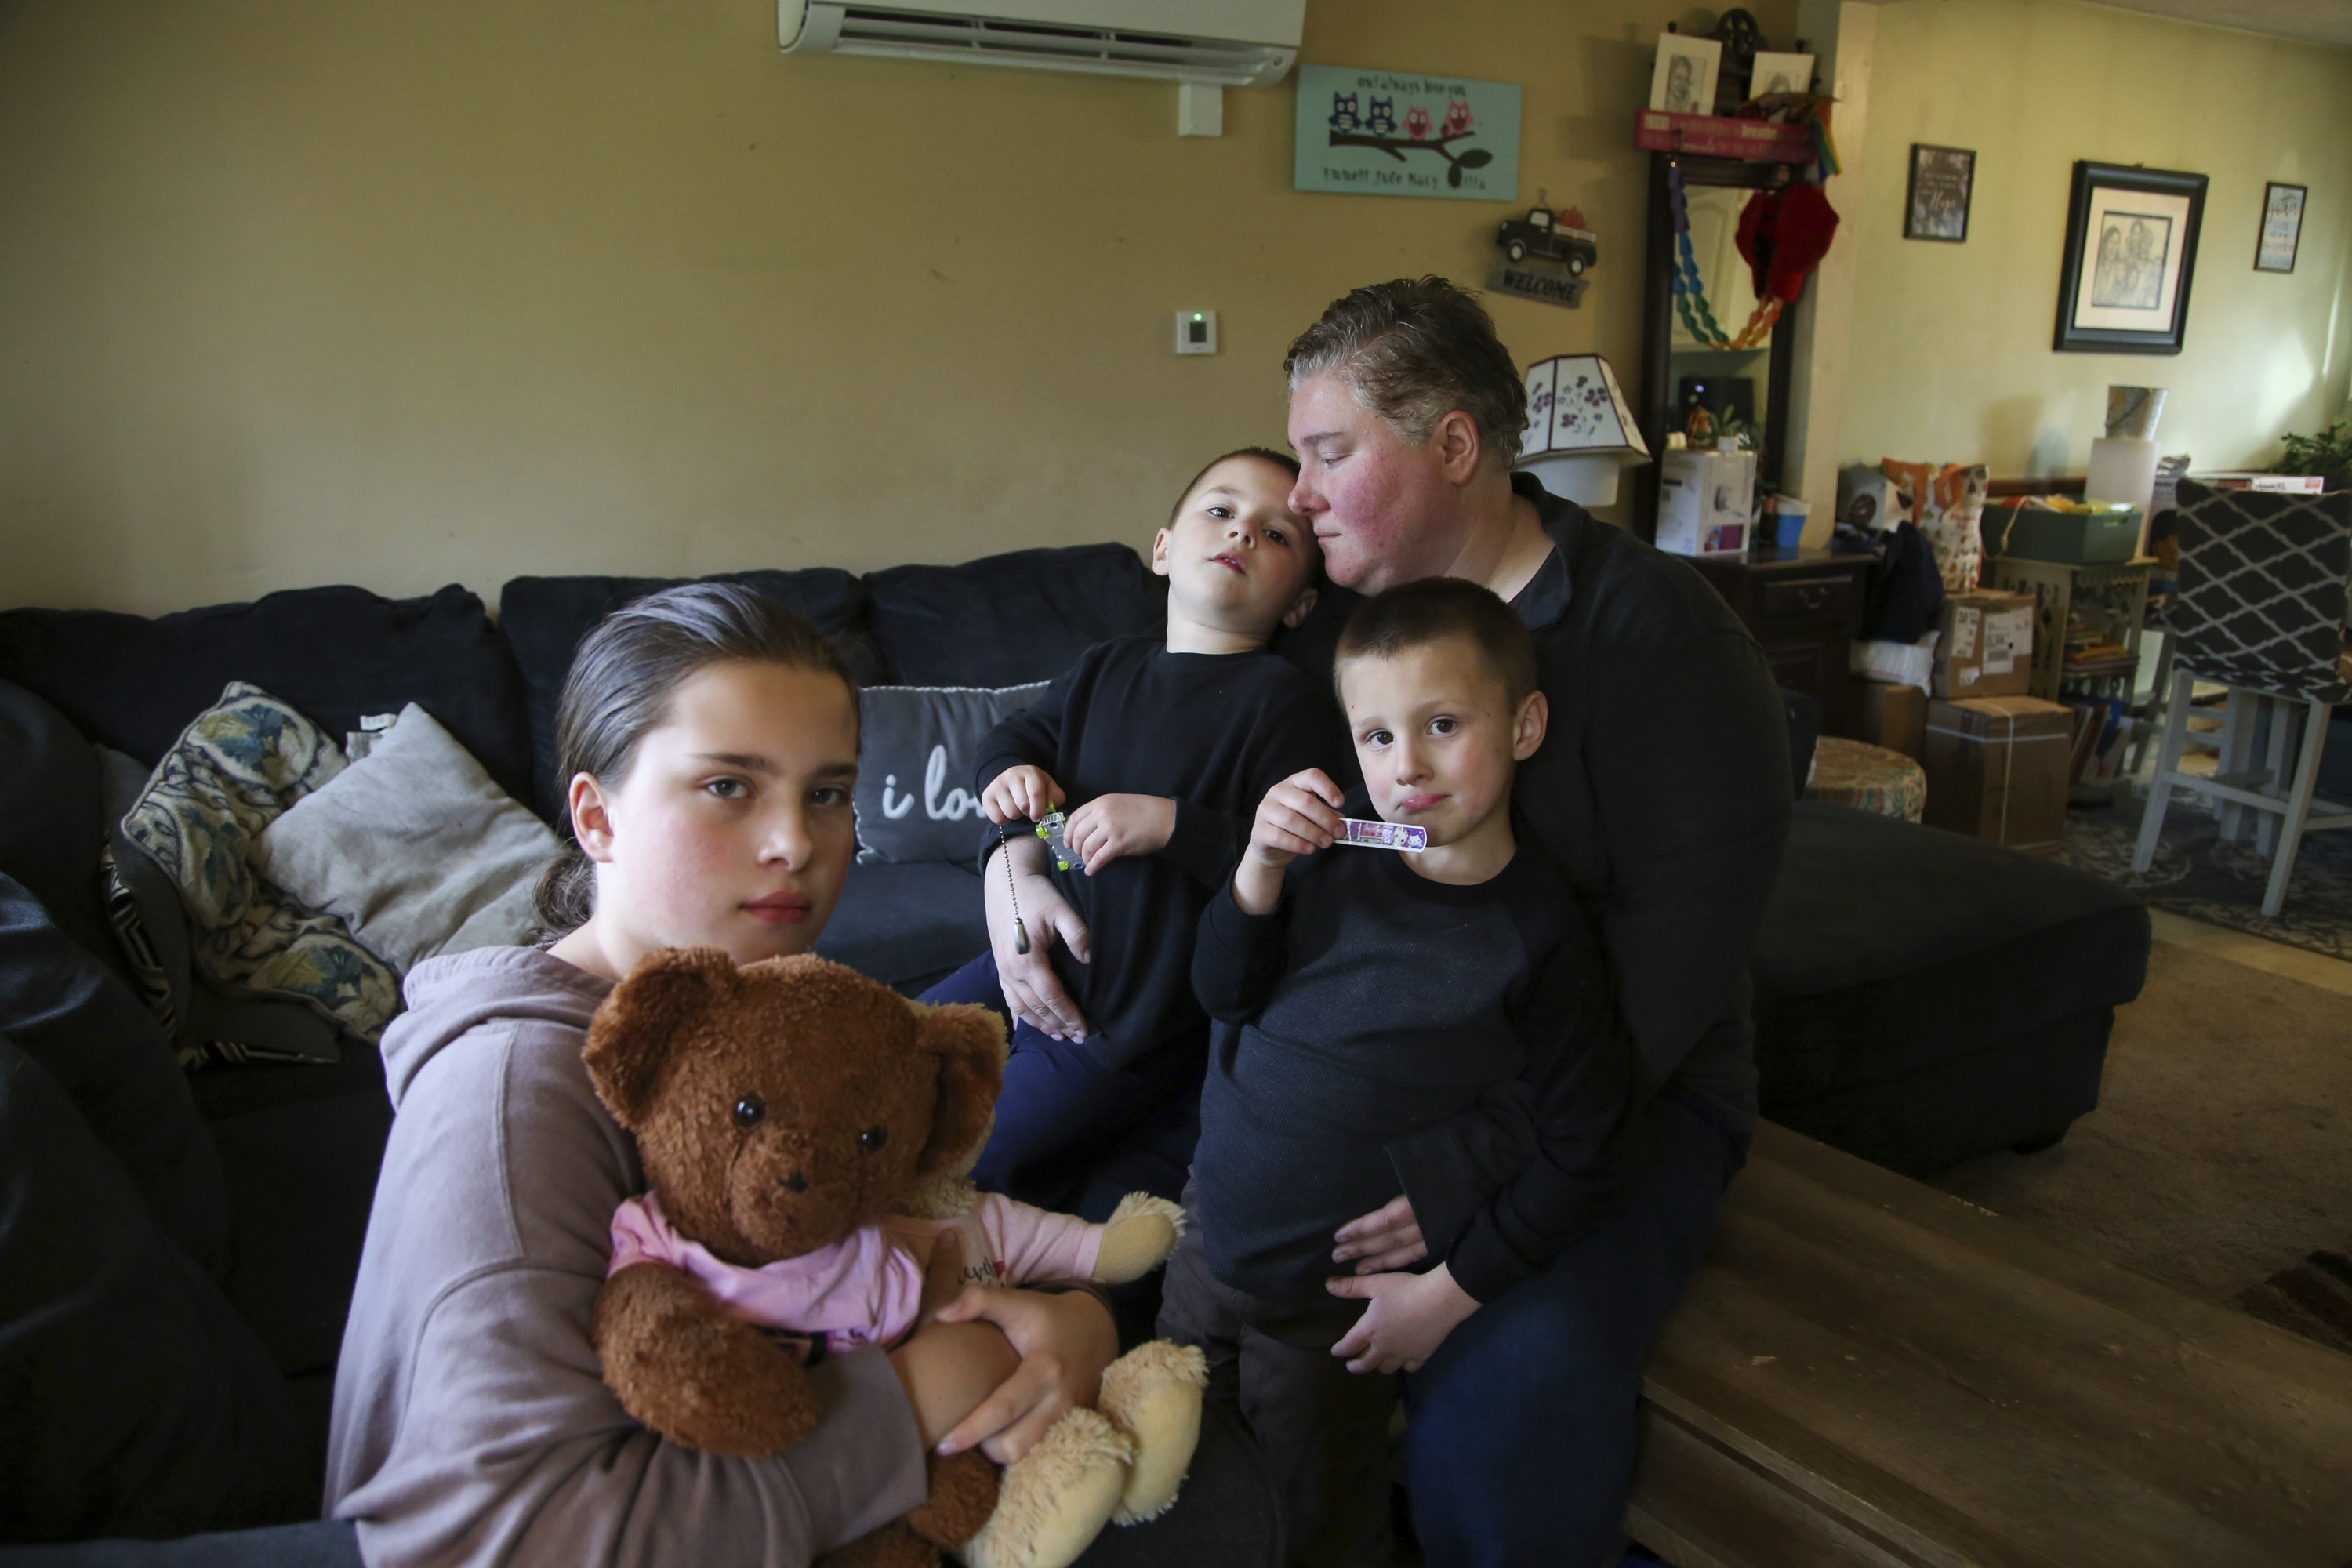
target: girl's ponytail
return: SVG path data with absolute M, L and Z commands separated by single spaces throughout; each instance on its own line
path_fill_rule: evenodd
M 763 663 L 834 675 L 843 681 L 855 703 L 857 685 L 839 650 L 803 616 L 776 601 L 736 583 L 711 581 L 682 584 L 639 598 L 607 616 L 583 640 L 574 657 L 559 704 L 556 725 L 558 782 L 567 797 L 571 780 L 584 773 L 611 791 L 621 787 L 643 736 L 666 720 L 676 688 L 706 667 L 727 662 Z M 594 867 L 571 836 L 567 810 L 567 843 L 541 877 L 533 897 L 544 946 L 584 924 L 593 910 Z

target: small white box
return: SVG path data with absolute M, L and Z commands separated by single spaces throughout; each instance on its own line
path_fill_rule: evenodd
M 1689 556 L 1731 555 L 1745 552 L 1750 541 L 1757 456 L 1751 451 L 1727 453 L 1685 450 L 1670 450 L 1662 456 L 1656 544 L 1659 549 Z

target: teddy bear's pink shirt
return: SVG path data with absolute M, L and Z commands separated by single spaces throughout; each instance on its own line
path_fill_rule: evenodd
M 613 1254 L 607 1278 L 635 1263 L 656 1262 L 681 1268 L 698 1279 L 733 1316 L 761 1325 L 824 1337 L 834 1351 L 894 1343 L 912 1328 L 919 1309 L 924 1270 L 908 1242 L 954 1232 L 961 1238 L 966 1279 L 1005 1287 L 1042 1280 L 1085 1280 L 1092 1276 L 1103 1228 L 1074 1216 L 1046 1212 L 996 1194 L 982 1194 L 972 1210 L 952 1220 L 926 1220 L 894 1215 L 882 1225 L 863 1226 L 826 1248 L 755 1268 L 728 1264 L 675 1231 L 651 1193 L 621 1203 L 611 1223 Z

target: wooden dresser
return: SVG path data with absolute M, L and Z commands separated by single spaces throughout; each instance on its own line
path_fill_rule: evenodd
M 1849 647 L 1861 625 L 1866 576 L 1875 557 L 1816 548 L 1759 548 L 1747 557 L 1696 558 L 1694 562 L 1760 641 L 1778 684 L 1811 696 L 1820 706 L 1822 734 L 1854 733 Z

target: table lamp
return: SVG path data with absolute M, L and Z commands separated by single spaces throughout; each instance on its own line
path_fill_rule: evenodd
M 1517 468 L 1534 474 L 1549 493 L 1586 507 L 1615 503 L 1622 469 L 1652 459 L 1612 369 L 1603 356 L 1587 353 L 1555 356 L 1534 363 L 1526 371 L 1529 416 Z

